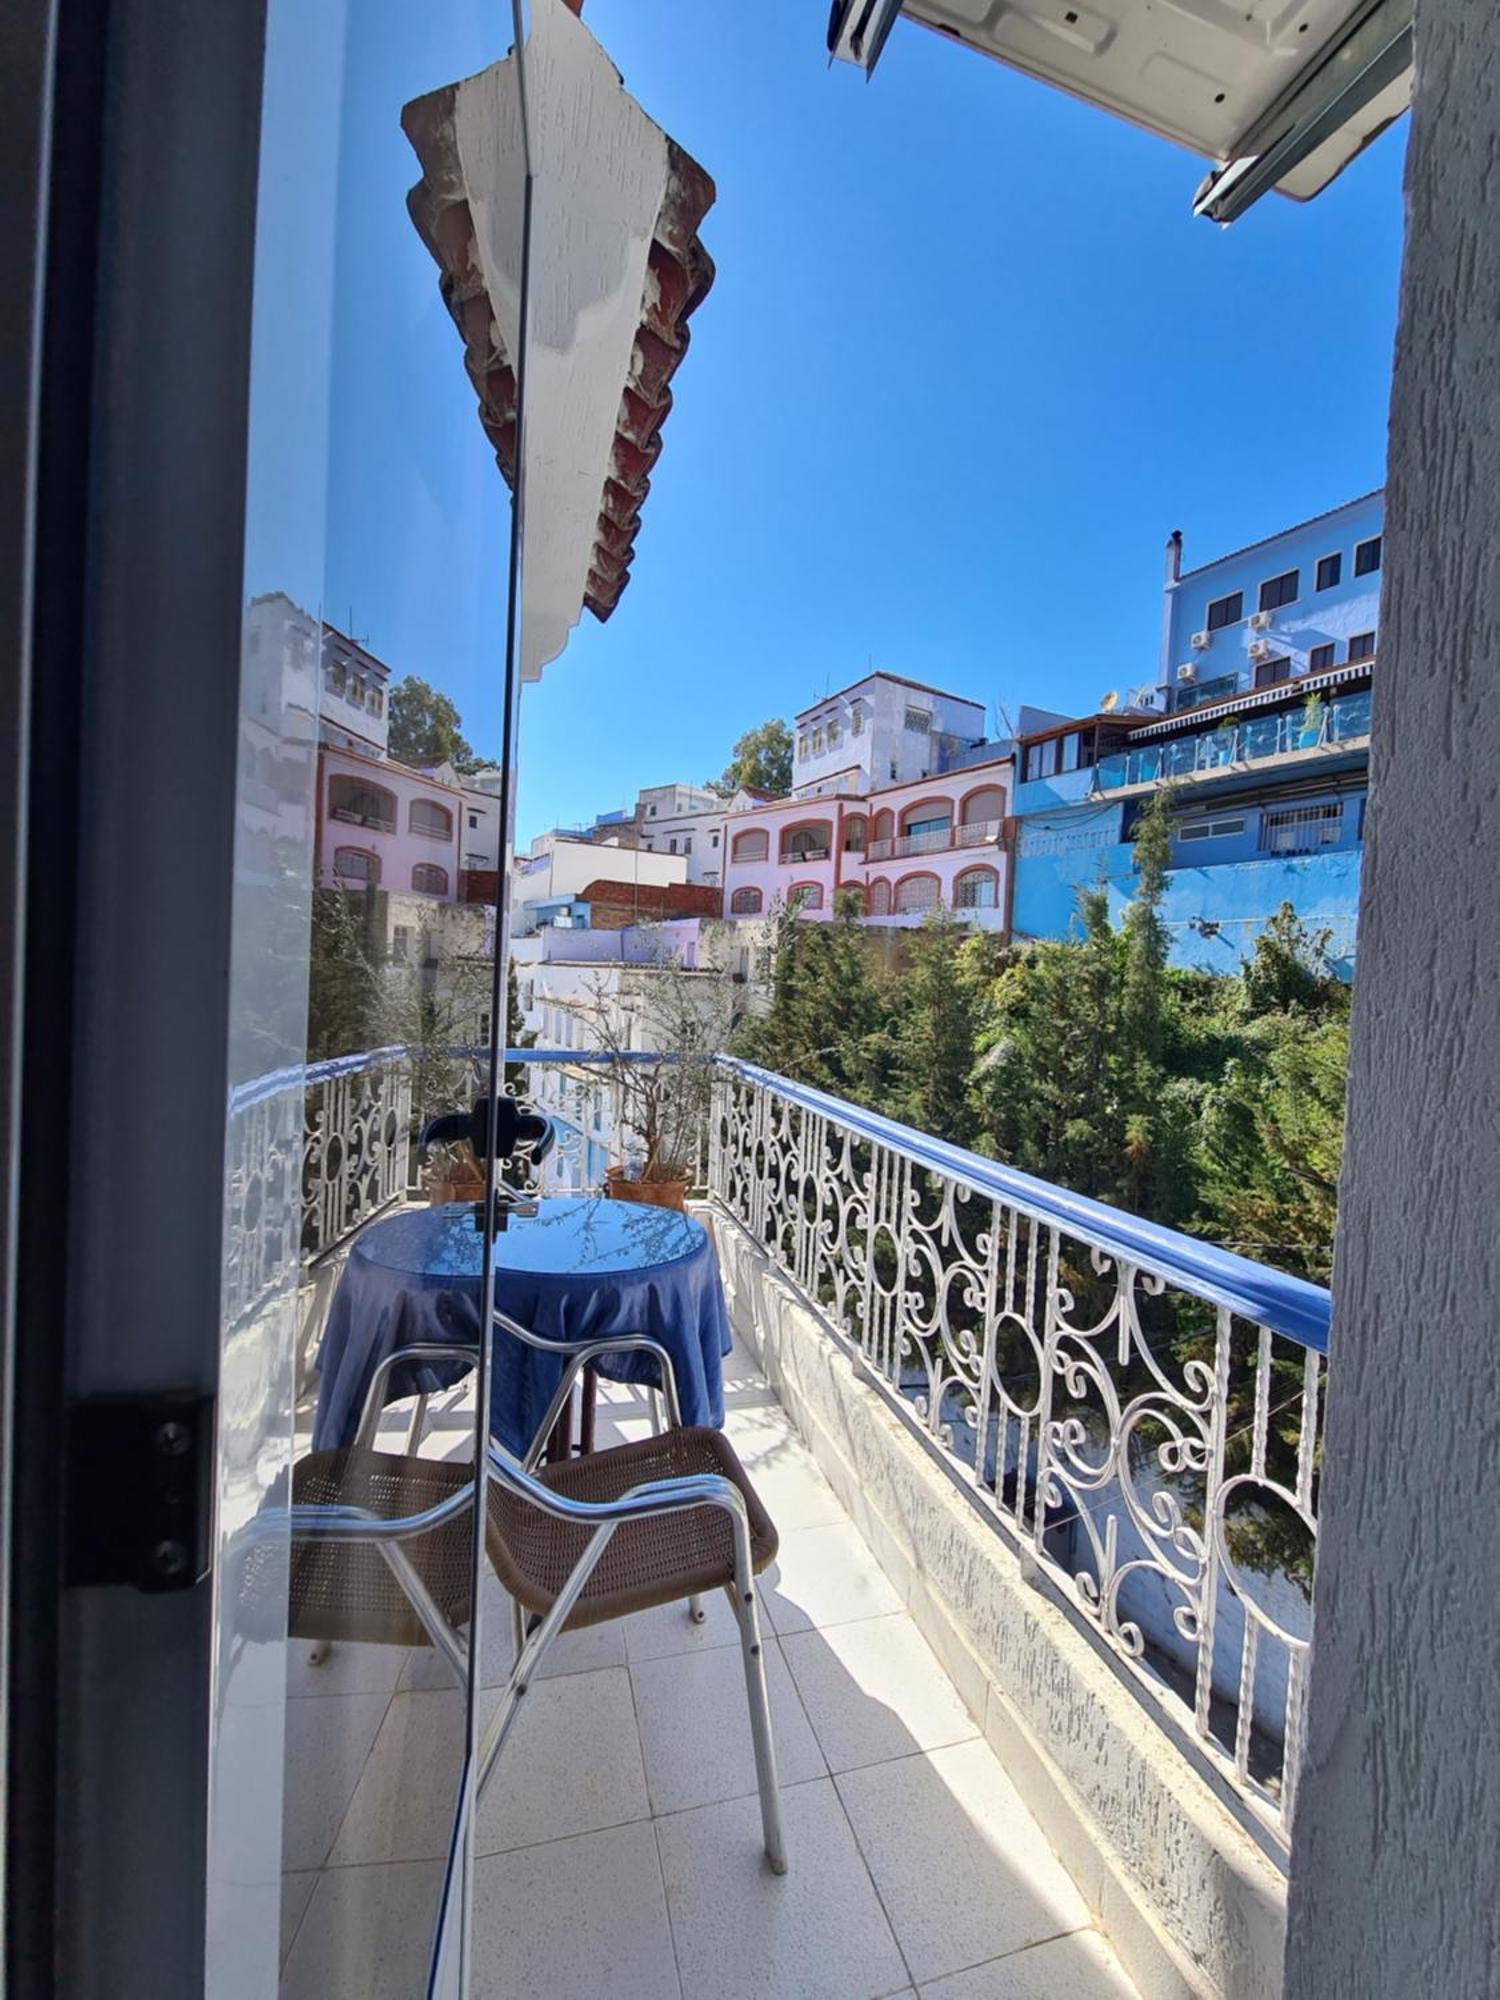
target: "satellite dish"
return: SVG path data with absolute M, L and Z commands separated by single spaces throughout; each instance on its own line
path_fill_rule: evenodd
M 1105 714 L 1111 713 L 1118 707 L 1120 698 L 1118 692 L 1113 689 L 1104 694 L 1099 703 L 1099 712 Z

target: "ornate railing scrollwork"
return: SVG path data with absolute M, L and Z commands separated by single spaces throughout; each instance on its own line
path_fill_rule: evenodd
M 828 1320 L 855 1343 L 889 1395 L 943 1448 L 954 1477 L 972 1488 L 1132 1672 L 1152 1683 L 1164 1720 L 1192 1733 L 1228 1778 L 1284 1833 L 1300 1745 L 1313 1552 L 1326 1291 L 1046 1185 L 748 1065 L 725 1062 L 716 1078 L 710 1145 L 711 1191 Z

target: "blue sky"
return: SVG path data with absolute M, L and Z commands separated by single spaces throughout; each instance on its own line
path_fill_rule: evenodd
M 564 656 L 524 698 L 520 835 L 632 801 L 640 785 L 717 773 L 741 731 L 882 666 L 991 703 L 1076 707 L 1155 673 L 1164 538 L 1180 526 L 1193 565 L 1381 483 L 1400 253 L 1403 121 L 1311 205 L 1268 199 L 1227 232 L 1190 217 L 1196 158 L 901 21 L 872 83 L 825 63 L 821 3 L 761 0 L 751 9 L 669 0 L 589 0 L 585 16 L 644 108 L 715 175 L 719 197 L 701 232 L 719 271 L 680 371 L 628 589 L 606 626 L 586 614 Z M 336 393 L 327 606 L 394 665 L 448 689 L 477 748 L 495 748 L 506 506 L 428 261 L 398 206 L 414 166 L 393 119 L 402 97 L 480 66 L 506 46 L 499 7 L 469 6 L 441 48 L 398 0 L 360 0 L 360 45 L 345 110 L 347 213 L 334 351 L 345 357 Z

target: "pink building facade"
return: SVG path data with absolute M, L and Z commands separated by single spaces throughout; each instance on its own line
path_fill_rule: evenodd
M 898 927 L 915 925 L 933 908 L 944 908 L 965 922 L 1003 931 L 1008 925 L 1011 854 L 1007 823 L 1013 776 L 1013 760 L 1008 756 L 933 778 L 924 778 L 862 794 L 785 799 L 730 817 L 725 825 L 724 916 L 745 921 L 764 917 L 780 906 L 794 906 L 808 919 L 830 918 L 841 891 L 857 893 L 867 922 Z
M 324 886 L 357 889 L 373 885 L 397 894 L 416 894 L 450 902 L 458 898 L 464 795 L 458 788 L 389 760 L 364 755 L 351 749 L 324 744 L 319 753 L 317 880 Z

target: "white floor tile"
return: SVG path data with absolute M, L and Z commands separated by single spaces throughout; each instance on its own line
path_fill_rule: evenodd
M 651 1823 L 642 1822 L 480 1860 L 476 1867 L 475 1969 L 474 2000 L 513 2000 L 526 1995 L 568 1995 L 570 2000 L 677 2000 L 679 1989 L 659 1862 Z
M 1104 1939 L 1095 1931 L 1080 1931 L 921 1987 L 921 2000 L 1136 2000 L 1136 1992 Z
M 783 1536 L 777 1561 L 761 1580 L 762 1598 L 778 1635 L 903 1611 L 901 1600 L 852 1524 L 842 1521 L 833 1525 L 797 1530 Z
M 869 2000 L 903 1991 L 909 1978 L 831 1781 L 821 1780 L 784 1790 L 789 1869 L 784 1877 L 773 1876 L 764 1863 L 758 1805 L 754 1798 L 740 1799 L 659 1820 L 657 1830 L 683 1992 L 694 2000 Z
M 550 1645 L 539 1673 L 539 1679 L 625 1664 L 626 1650 L 621 1620 L 562 1634 Z M 507 1680 L 513 1657 L 511 1600 L 493 1575 L 487 1579 L 482 1626 L 482 1687 L 497 1688 Z M 399 1681 L 402 1689 L 452 1690 L 457 1684 L 445 1658 L 432 1647 L 412 1648 Z
M 707 1594 L 702 1602 L 705 1613 L 703 1624 L 695 1624 L 689 1616 L 685 1602 L 656 1607 L 619 1621 L 628 1661 L 639 1662 L 675 1654 L 701 1652 L 739 1644 L 739 1628 L 727 1596 L 722 1589 Z M 771 1631 L 768 1623 L 763 1619 L 766 1631 Z
M 537 1681 L 528 1692 L 478 1813 L 477 1850 L 495 1852 L 647 1817 L 648 1803 L 629 1680 L 621 1667 Z M 447 1851 L 458 1774 L 464 1698 L 458 1693 L 413 1691 L 396 1695 L 344 1822 L 332 1857 L 335 1865 L 440 1857 Z
M 387 1645 L 338 1642 L 323 1650 L 326 1655 L 318 1665 L 312 1663 L 313 1641 L 289 1640 L 286 1652 L 286 1689 L 289 1699 L 360 1693 L 393 1692 L 409 1656 L 409 1649 Z
M 652 1810 L 658 1814 L 675 1812 L 756 1791 L 756 1777 L 741 1649 L 737 1645 L 698 1653 L 674 1655 L 632 1665 L 631 1672 Z M 778 1766 L 783 1785 L 825 1775 L 826 1767 L 776 1642 L 765 1637 L 763 1643 Z
M 409 2000 L 425 1991 L 444 1871 L 440 1861 L 326 1871 L 320 1878 L 293 1945 L 282 1978 L 279 2000 Z
M 284 1965 L 320 1877 L 317 1870 L 284 1874 L 282 1878 L 280 1910 L 281 1944 L 281 1961 Z
M 902 1614 L 788 1635 L 780 1646 L 831 1771 L 838 1772 L 977 1737 L 980 1731 L 910 1617 Z
M 477 1851 L 485 1855 L 648 1818 L 650 1809 L 629 1675 L 622 1666 L 538 1680 L 522 1699 L 522 1707 L 481 1804 L 476 1833 Z
M 323 1866 L 357 1786 L 391 1698 L 387 1693 L 379 1692 L 294 1701 L 287 1703 L 282 1865 L 289 1873 Z
M 447 1692 L 400 1692 L 393 1697 L 338 1832 L 330 1859 L 332 1867 L 441 1858 L 447 1851 L 463 1757 L 464 1696 L 457 1688 Z
M 812 1455 L 794 1434 L 782 1436 L 762 1431 L 752 1439 L 732 1438 L 737 1452 L 781 1537 L 797 1530 L 842 1522 L 848 1517 Z
M 835 1781 L 913 1976 L 920 1984 L 1089 1924 L 1090 1916 L 1082 1898 L 1056 1859 L 989 1746 L 980 1739 L 843 1774 Z

